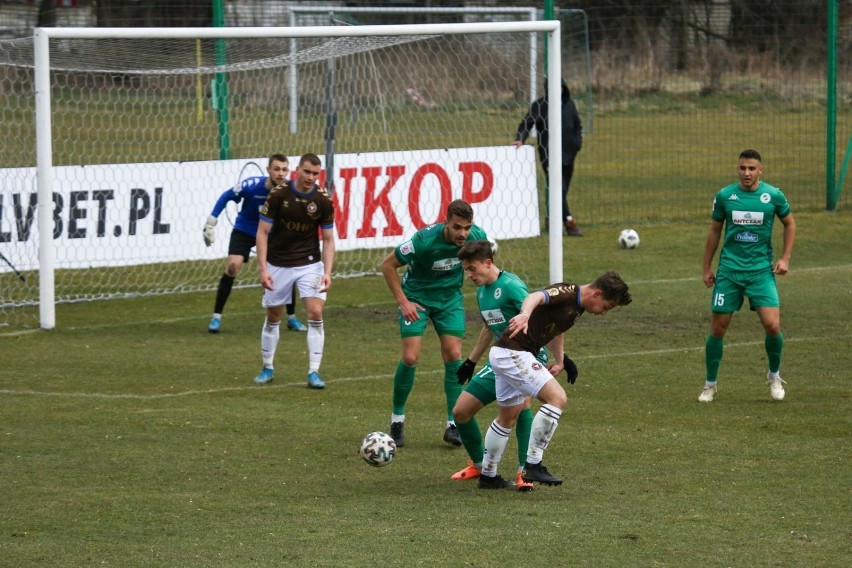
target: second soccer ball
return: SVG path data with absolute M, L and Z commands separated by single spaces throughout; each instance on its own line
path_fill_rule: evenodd
M 625 229 L 620 232 L 618 239 L 618 243 L 621 248 L 626 249 L 633 249 L 637 248 L 640 242 L 639 235 L 635 230 L 631 229 Z

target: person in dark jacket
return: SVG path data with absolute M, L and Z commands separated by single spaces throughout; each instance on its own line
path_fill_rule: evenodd
M 574 170 L 575 157 L 582 147 L 582 126 L 575 103 L 571 97 L 569 88 L 563 79 L 561 83 L 562 125 L 562 215 L 563 223 L 569 236 L 583 236 L 576 221 L 572 215 L 568 203 L 568 193 Z M 523 144 L 534 127 L 538 134 L 538 152 L 540 161 L 546 176 L 548 175 L 549 158 L 549 141 L 547 120 L 548 114 L 547 79 L 544 84 L 545 96 L 537 99 L 532 103 L 528 112 L 518 126 L 513 146 L 517 148 Z

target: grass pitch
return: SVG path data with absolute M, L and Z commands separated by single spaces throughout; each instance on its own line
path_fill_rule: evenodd
M 703 345 L 709 319 L 709 292 L 699 280 L 706 224 L 674 223 L 636 226 L 643 241 L 636 251 L 619 251 L 614 242 L 621 227 L 591 226 L 582 239 L 566 239 L 565 280 L 587 283 L 604 269 L 616 268 L 630 284 L 635 302 L 602 318 L 585 315 L 567 335 L 566 344 L 581 373 L 544 462 L 567 481 L 559 488 L 539 487 L 531 494 L 479 491 L 474 482 L 450 482 L 449 475 L 466 464 L 465 453 L 442 443 L 444 408 L 437 340 L 429 329 L 407 413 L 407 443 L 390 466 L 367 467 L 356 453 L 363 434 L 388 428 L 392 374 L 400 353 L 392 299 L 380 277 L 335 281 L 326 310 L 325 392 L 306 389 L 305 335 L 283 330 L 273 385 L 255 388 L 250 381 L 260 368 L 259 333 L 263 316 L 257 289 L 236 289 L 226 310 L 220 335 L 205 332 L 213 294 L 191 294 L 58 306 L 58 330 L 0 333 L 0 485 L 4 494 L 0 528 L 0 566 L 629 566 L 842 566 L 850 559 L 850 401 L 848 383 L 852 273 L 849 214 L 797 213 L 799 235 L 790 274 L 779 279 L 785 346 L 782 374 L 787 381 L 787 399 L 779 404 L 769 398 L 762 330 L 754 313 L 737 313 L 726 341 L 717 402 L 696 402 L 704 378 Z M 514 438 L 500 467 L 505 476 L 514 469 Z M 465 283 L 470 320 L 475 325 L 473 286 Z M 478 416 L 484 428 L 496 413 L 489 406 Z M 465 343 L 465 355 L 477 333 L 473 326 Z M 253 263 L 240 279 L 254 278 Z

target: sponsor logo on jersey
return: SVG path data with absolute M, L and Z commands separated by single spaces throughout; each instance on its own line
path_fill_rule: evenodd
M 762 193 L 760 196 L 760 201 L 765 204 L 770 202 L 771 198 L 769 194 L 767 193 Z
M 737 194 L 733 194 L 729 196 L 728 200 L 732 200 L 734 201 L 739 200 L 739 198 Z
M 753 243 L 759 242 L 758 235 L 754 233 L 748 231 L 744 231 L 736 234 L 735 236 L 735 240 L 740 242 Z
M 762 225 L 764 220 L 764 216 L 763 212 L 757 211 L 732 211 L 732 221 L 734 225 L 749 226 L 755 226 Z
M 400 253 L 404 256 L 410 255 L 415 252 L 415 249 L 412 241 L 408 240 L 399 247 Z
M 452 271 L 455 267 L 460 266 L 460 260 L 457 258 L 448 258 L 446 259 L 436 260 L 432 266 L 432 271 L 442 272 Z
M 490 326 L 493 325 L 506 323 L 505 317 L 501 310 L 497 309 L 492 310 L 482 310 L 481 315 L 485 323 Z

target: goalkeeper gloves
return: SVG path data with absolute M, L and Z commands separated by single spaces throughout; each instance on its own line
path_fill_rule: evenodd
M 208 217 L 203 230 L 203 236 L 205 244 L 209 247 L 214 243 L 215 239 L 215 227 L 217 223 L 217 218 L 212 215 Z
M 456 374 L 458 378 L 458 384 L 463 385 L 471 379 L 474 373 L 476 363 L 470 359 L 466 359 L 460 366 L 457 370 Z
M 578 369 L 574 361 L 565 353 L 563 356 L 563 365 L 568 377 L 568 383 L 573 385 L 578 377 Z

